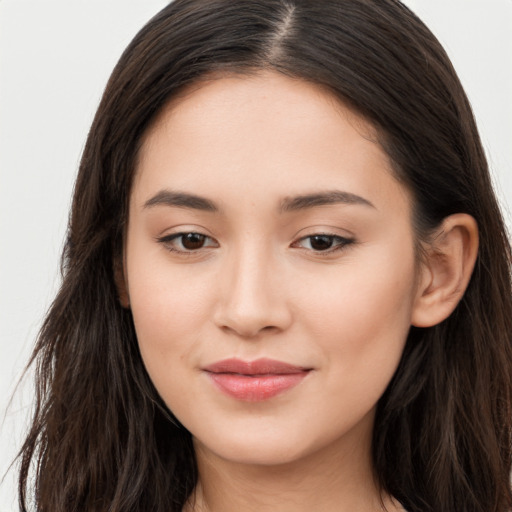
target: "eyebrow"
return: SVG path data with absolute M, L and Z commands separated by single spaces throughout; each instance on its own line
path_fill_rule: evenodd
M 219 209 L 214 202 L 208 199 L 192 194 L 167 190 L 162 190 L 144 203 L 144 208 L 149 208 L 162 205 L 166 206 L 177 207 L 200 210 L 210 212 L 218 212 Z
M 319 192 L 296 196 L 286 197 L 281 201 L 279 209 L 281 213 L 297 211 L 322 206 L 338 204 L 357 205 L 362 205 L 374 208 L 376 207 L 368 200 L 358 195 L 352 193 L 335 190 L 333 191 Z M 209 199 L 189 193 L 167 190 L 161 190 L 156 194 L 144 203 L 144 208 L 151 208 L 157 206 L 162 206 L 178 207 L 216 213 L 220 211 L 219 207 L 215 203 Z
M 331 191 L 321 192 L 284 198 L 280 206 L 280 212 L 290 212 L 321 206 L 338 204 L 357 205 L 362 205 L 374 208 L 376 207 L 368 200 L 358 195 L 352 193 L 335 190 Z

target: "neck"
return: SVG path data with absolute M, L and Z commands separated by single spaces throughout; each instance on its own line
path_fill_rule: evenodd
M 316 509 L 325 512 L 376 512 L 385 510 L 391 512 L 402 510 L 396 503 L 380 491 L 373 474 L 371 454 L 371 428 L 362 440 L 360 431 L 356 439 L 346 436 L 322 449 L 290 462 L 273 465 L 263 465 L 227 460 L 216 455 L 198 441 L 194 441 L 198 466 L 198 482 L 195 491 L 184 508 L 184 512 L 268 512 L 278 510 L 282 512 L 309 512 Z

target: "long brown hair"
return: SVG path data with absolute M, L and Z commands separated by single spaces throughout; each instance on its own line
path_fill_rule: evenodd
M 174 0 L 141 30 L 121 57 L 111 77 L 90 130 L 77 179 L 62 267 L 63 284 L 43 324 L 31 362 L 37 366 L 36 405 L 32 424 L 21 452 L 20 507 L 25 511 L 31 502 L 39 512 L 180 511 L 195 485 L 197 473 L 190 435 L 168 410 L 151 383 L 141 360 L 130 312 L 119 304 L 114 277 L 122 252 L 128 200 L 139 147 L 149 125 L 171 96 L 215 70 L 246 74 L 259 69 L 270 69 L 322 85 L 373 123 L 400 179 L 411 191 L 415 200 L 415 227 L 419 240 L 451 213 L 464 212 L 474 216 L 480 228 L 480 250 L 470 285 L 450 318 L 433 328 L 412 328 L 398 370 L 378 405 L 373 442 L 374 467 L 382 489 L 397 498 L 409 512 L 507 512 L 512 506 L 510 483 L 512 415 L 512 320 L 511 249 L 491 185 L 485 157 L 468 100 L 442 47 L 420 20 L 397 0 Z

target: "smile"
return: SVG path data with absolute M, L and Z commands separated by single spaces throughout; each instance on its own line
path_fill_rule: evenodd
M 236 359 L 227 359 L 208 366 L 203 369 L 218 389 L 229 396 L 239 400 L 256 402 L 269 399 L 298 385 L 309 373 L 311 369 L 296 366 L 283 362 L 267 359 L 260 359 L 251 362 L 247 362 Z

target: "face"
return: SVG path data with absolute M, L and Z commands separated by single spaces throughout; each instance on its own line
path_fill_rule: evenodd
M 397 367 L 411 322 L 416 293 L 416 266 L 409 194 L 393 175 L 387 155 L 372 139 L 372 127 L 317 86 L 267 71 L 251 77 L 224 77 L 204 83 L 168 105 L 145 138 L 132 191 L 125 254 L 125 285 L 145 366 L 163 400 L 193 436 L 197 446 L 226 459 L 248 463 L 276 464 L 294 461 L 323 450 L 341 447 L 356 436 L 369 446 L 375 406 Z

